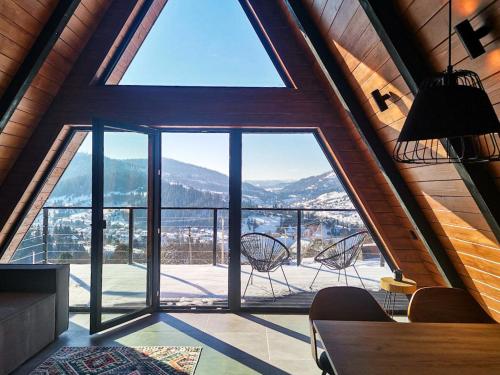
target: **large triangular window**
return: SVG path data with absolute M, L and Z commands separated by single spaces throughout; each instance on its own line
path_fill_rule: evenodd
M 239 2 L 235 0 L 169 0 L 165 6 L 126 70 L 119 84 L 124 85 L 189 86 L 256 87 L 284 87 L 285 85 L 276 67 Z

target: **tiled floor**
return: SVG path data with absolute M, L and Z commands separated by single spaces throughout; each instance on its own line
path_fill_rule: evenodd
M 16 371 L 14 375 L 27 374 L 52 353 L 62 346 L 83 346 L 98 345 L 102 346 L 123 345 L 130 346 L 167 345 L 185 345 L 202 346 L 203 348 L 196 372 L 197 375 L 210 374 L 267 374 L 321 374 L 312 359 L 310 350 L 308 320 L 306 315 L 285 315 L 206 313 L 156 313 L 104 333 L 88 336 L 89 315 L 85 314 L 76 314 L 71 317 L 70 329 L 51 345 Z

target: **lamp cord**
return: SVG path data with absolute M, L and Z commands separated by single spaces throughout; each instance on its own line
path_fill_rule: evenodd
M 453 69 L 452 65 L 451 50 L 451 43 L 452 25 L 451 27 L 452 21 L 452 0 L 448 0 L 448 16 L 449 20 L 448 29 L 448 64 L 447 71 L 448 73 L 452 73 L 452 69 Z

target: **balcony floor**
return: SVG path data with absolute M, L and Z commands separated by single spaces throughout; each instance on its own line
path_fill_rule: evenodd
M 309 259 L 304 259 L 300 267 L 293 264 L 282 266 L 287 277 L 291 290 L 290 294 L 282 273 L 279 269 L 270 274 L 276 299 L 273 300 L 270 284 L 266 273 L 254 272 L 253 283 L 249 285 L 246 295 L 242 302 L 243 306 L 262 307 L 308 307 L 316 291 L 325 287 L 346 284 L 346 276 L 342 273 L 339 280 L 338 272 L 322 268 L 314 284 L 312 291 L 309 287 L 320 265 Z M 187 307 L 210 306 L 223 307 L 227 305 L 228 275 L 227 265 L 161 265 L 161 303 L 167 307 Z M 104 264 L 103 269 L 103 306 L 125 307 L 138 306 L 144 301 L 146 280 L 145 265 L 136 263 L 131 265 L 125 264 Z M 90 265 L 71 264 L 70 301 L 71 306 L 88 307 L 90 299 Z M 384 295 L 379 288 L 380 277 L 391 275 L 389 268 L 380 266 L 378 260 L 357 261 L 356 267 L 366 288 L 382 303 Z M 348 286 L 364 287 L 352 267 L 346 271 Z M 243 294 L 251 269 L 249 265 L 242 265 L 241 288 Z M 399 309 L 406 310 L 407 301 L 404 297 L 397 300 Z

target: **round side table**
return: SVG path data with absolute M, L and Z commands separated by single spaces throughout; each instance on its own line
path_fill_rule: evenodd
M 402 281 L 397 281 L 392 277 L 384 277 L 380 279 L 380 285 L 381 289 L 385 290 L 385 295 L 383 308 L 393 317 L 394 315 L 396 295 L 398 293 L 409 295 L 413 294 L 416 290 L 417 286 L 415 281 L 404 277 Z

